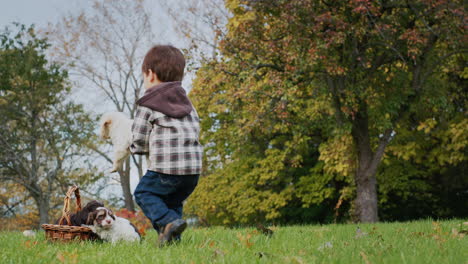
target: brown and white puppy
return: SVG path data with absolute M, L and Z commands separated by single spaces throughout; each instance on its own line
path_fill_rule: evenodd
M 112 225 L 115 220 L 115 216 L 111 210 L 104 207 L 105 206 L 101 206 L 97 208 L 96 209 L 96 210 L 90 214 L 89 215 L 86 222 L 87 225 L 92 225 L 96 227 L 96 228 L 109 229 Z
M 141 237 L 136 228 L 130 222 L 130 221 L 124 218 L 116 216 L 112 213 L 112 211 L 104 207 L 98 207 L 94 212 L 89 215 L 86 225 L 81 225 L 91 229 L 95 233 L 102 239 L 109 242 L 114 243 L 118 241 L 140 241 Z

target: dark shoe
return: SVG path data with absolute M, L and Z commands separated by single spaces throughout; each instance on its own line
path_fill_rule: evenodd
M 159 246 L 164 246 L 169 244 L 176 240 L 175 238 L 179 237 L 182 232 L 186 229 L 187 225 L 186 221 L 182 219 L 178 219 L 173 221 L 165 226 L 162 233 L 160 233 L 158 241 L 159 242 Z

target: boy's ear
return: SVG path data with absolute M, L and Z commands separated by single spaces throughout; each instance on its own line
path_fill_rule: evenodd
M 151 76 L 152 70 L 150 69 L 146 70 L 148 71 L 143 72 L 143 74 L 145 78 L 149 78 Z
M 150 69 L 148 69 L 147 75 L 149 79 L 150 82 L 153 83 L 157 81 L 161 82 L 160 81 L 159 78 L 155 72 L 154 72 Z
M 154 82 L 158 79 L 156 73 L 155 73 L 150 69 L 149 68 L 148 73 L 150 80 L 150 82 Z

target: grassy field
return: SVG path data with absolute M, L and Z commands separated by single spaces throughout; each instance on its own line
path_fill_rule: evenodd
M 0 232 L 0 263 L 139 263 L 311 263 L 451 263 L 468 263 L 468 235 L 462 230 L 467 230 L 468 226 L 462 224 L 467 220 L 458 220 L 435 222 L 429 220 L 405 223 L 390 223 L 368 224 L 357 225 L 289 226 L 274 226 L 270 228 L 275 232 L 271 237 L 265 236 L 253 228 L 228 229 L 219 227 L 207 228 L 190 228 L 184 234 L 183 240 L 180 244 L 164 248 L 155 247 L 157 236 L 153 230 L 149 232 L 142 243 L 123 243 L 112 245 L 107 243 L 87 242 L 64 244 L 49 243 L 45 241 L 43 232 L 39 232 L 35 238 L 24 237 L 21 232 Z

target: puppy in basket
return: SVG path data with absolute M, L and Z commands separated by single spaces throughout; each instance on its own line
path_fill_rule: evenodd
M 140 241 L 141 239 L 140 234 L 134 225 L 128 220 L 124 218 L 120 217 L 114 215 L 112 211 L 107 208 L 103 207 L 98 207 L 93 213 L 89 214 L 86 225 L 82 224 L 81 226 L 89 228 L 102 239 L 109 242 L 113 243 L 113 244 L 119 241 Z
M 129 147 L 132 141 L 132 134 L 131 130 L 133 122 L 133 120 L 128 118 L 126 115 L 121 112 L 110 112 L 102 115 L 100 122 L 100 137 L 103 139 L 108 139 L 110 138 L 113 145 L 114 151 L 113 166 L 110 172 L 112 173 L 117 171 L 122 168 L 123 163 L 130 154 Z

